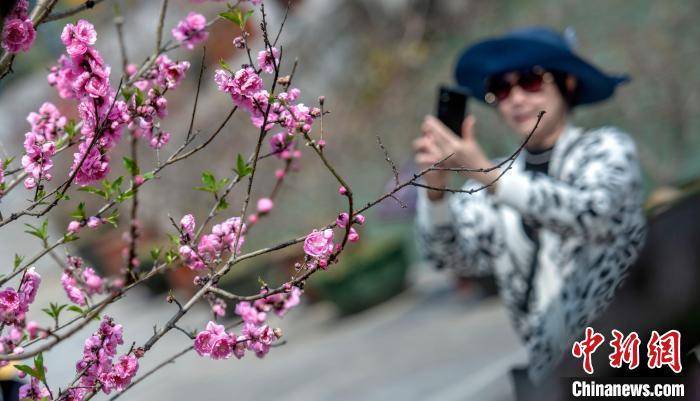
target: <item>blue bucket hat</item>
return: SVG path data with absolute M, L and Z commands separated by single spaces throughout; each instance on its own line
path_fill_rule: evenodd
M 546 70 L 559 71 L 574 75 L 577 79 L 577 91 L 572 106 L 593 103 L 606 99 L 612 95 L 617 85 L 629 81 L 628 75 L 608 75 L 574 53 L 570 44 L 563 35 L 549 28 L 543 27 L 528 27 L 515 30 L 503 36 L 489 39 L 479 42 L 465 49 L 459 58 L 455 71 L 455 77 L 459 85 L 466 88 L 476 98 L 485 103 L 486 88 L 486 80 L 493 75 L 539 66 Z

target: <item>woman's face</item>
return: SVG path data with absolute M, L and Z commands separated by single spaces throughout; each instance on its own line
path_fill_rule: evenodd
M 568 110 L 566 102 L 555 83 L 552 74 L 544 72 L 542 83 L 537 91 L 526 91 L 518 85 L 513 85 L 508 96 L 497 102 L 497 108 L 499 113 L 509 127 L 522 137 L 527 137 L 535 126 L 540 111 L 545 111 L 537 130 L 528 144 L 527 148 L 547 147 L 552 146 L 557 139 L 550 136 L 559 132 L 559 128 L 564 126 Z M 510 72 L 501 77 L 506 81 L 512 83 L 518 82 L 519 72 Z

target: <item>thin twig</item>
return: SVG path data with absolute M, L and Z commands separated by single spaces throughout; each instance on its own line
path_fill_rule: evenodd
M 42 22 L 45 23 L 62 19 L 67 18 L 86 10 L 93 8 L 104 0 L 87 0 L 82 4 L 66 10 L 58 12 L 53 13 L 46 17 Z

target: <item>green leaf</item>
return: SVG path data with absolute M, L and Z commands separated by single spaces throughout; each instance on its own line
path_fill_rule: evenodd
M 180 245 L 180 240 L 179 236 L 169 233 L 167 234 L 171 242 L 174 246 L 179 247 Z
M 76 312 L 82 315 L 84 312 L 80 307 L 75 305 L 72 305 L 68 307 L 67 310 L 71 311 Z
M 50 308 L 44 308 L 41 310 L 56 321 L 57 324 L 61 312 L 65 307 L 66 309 L 67 304 L 60 305 L 60 306 L 56 303 L 51 302 L 50 304 Z
M 16 270 L 20 265 L 24 258 L 24 256 L 21 256 L 17 254 L 15 254 L 14 257 L 14 269 Z
M 248 19 L 252 16 L 254 11 L 250 10 L 243 12 L 238 8 L 230 8 L 228 11 L 220 13 L 219 16 L 226 19 L 231 21 L 236 24 L 242 29 L 244 29 Z
M 237 155 L 236 167 L 235 172 L 242 178 L 248 175 L 252 172 L 252 167 L 247 164 L 245 160 L 241 154 Z
M 38 238 L 44 241 L 48 239 L 47 226 L 48 228 L 48 220 L 44 220 L 42 223 L 41 227 L 35 227 L 30 224 L 25 223 L 25 224 L 29 229 L 30 230 L 25 230 L 25 232 Z
M 203 171 L 201 179 L 204 185 L 208 187 L 215 187 L 216 181 L 215 176 L 209 171 Z
M 34 369 L 27 365 L 14 365 L 14 368 L 27 374 L 38 379 L 39 378 L 36 371 Z
M 143 177 L 145 181 L 153 179 L 155 176 L 154 172 L 151 171 L 143 174 Z
M 118 227 L 118 222 L 119 212 L 115 210 L 111 215 L 105 218 L 105 221 L 111 224 L 116 228 Z
M 219 199 L 219 200 L 216 207 L 216 211 L 221 211 L 226 210 L 229 206 L 228 202 L 223 197 Z
M 77 208 L 71 215 L 74 219 L 79 220 L 86 220 L 87 218 L 86 212 L 85 210 L 85 206 L 84 202 L 80 202 Z
M 132 198 L 135 192 L 135 190 L 134 189 L 130 189 L 125 192 L 120 194 L 117 198 L 117 202 L 122 202 L 125 200 Z
M 139 173 L 139 169 L 135 161 L 134 160 L 127 157 L 123 157 L 123 162 L 126 169 L 132 176 L 138 175 Z
M 169 250 L 166 254 L 166 261 L 169 265 L 171 263 L 179 257 L 178 253 L 172 250 Z
M 158 260 L 160 256 L 161 250 L 160 248 L 155 247 L 150 250 L 150 255 L 153 261 L 154 261 Z
M 125 102 L 129 102 L 134 93 L 134 91 L 127 88 L 122 88 L 122 90 L 121 90 L 123 98 Z
M 43 353 L 39 353 L 34 359 L 35 369 L 38 375 L 38 379 L 43 382 L 45 382 L 46 381 L 43 356 Z
M 224 70 L 228 71 L 228 72 L 233 74 L 233 72 L 231 68 L 223 59 L 219 59 L 219 64 Z
M 110 186 L 112 193 L 119 192 L 121 191 L 121 186 L 123 182 L 124 178 L 123 176 L 120 176 L 112 182 Z
M 143 92 L 140 89 L 136 88 L 135 87 L 136 95 L 136 99 L 135 97 L 136 105 L 137 107 L 142 105 L 143 104 L 145 100 L 145 96 Z
M 87 192 L 95 194 L 102 197 L 106 199 L 109 199 L 107 192 L 98 188 L 91 186 L 86 186 L 84 187 L 78 188 L 79 191 Z
M 76 135 L 78 131 L 77 128 L 77 124 L 75 120 L 74 119 L 70 119 L 64 127 L 64 131 L 66 132 L 69 141 Z
M 15 158 L 16 157 L 11 157 L 9 158 L 4 160 L 2 164 L 3 164 L 3 168 L 4 170 L 8 168 L 8 167 Z
M 194 188 L 197 190 L 214 193 L 218 192 L 217 191 L 217 181 L 213 173 L 209 171 L 202 172 L 201 180 L 204 185 L 196 187 Z

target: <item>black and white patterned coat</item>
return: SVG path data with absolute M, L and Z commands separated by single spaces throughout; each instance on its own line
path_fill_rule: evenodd
M 465 276 L 495 275 L 501 296 L 529 353 L 529 375 L 535 382 L 550 373 L 564 353 L 570 351 L 572 342 L 583 334 L 583 330 L 606 308 L 638 254 L 645 238 L 646 226 L 641 204 L 643 196 L 640 170 L 634 142 L 628 135 L 615 128 L 606 127 L 588 131 L 568 125 L 552 151 L 547 174 L 525 171 L 522 153 L 512 167 L 499 181 L 495 193 L 481 191 L 474 194 L 456 193 L 438 202 L 429 201 L 425 190 L 420 187 L 416 223 L 418 243 L 422 254 L 439 268 L 450 268 Z M 534 256 L 536 245 L 524 232 L 523 221 L 538 228 L 536 236 L 540 248 Z M 475 188 L 481 184 L 468 180 L 463 189 Z M 528 277 L 534 266 L 537 271 L 529 286 Z

